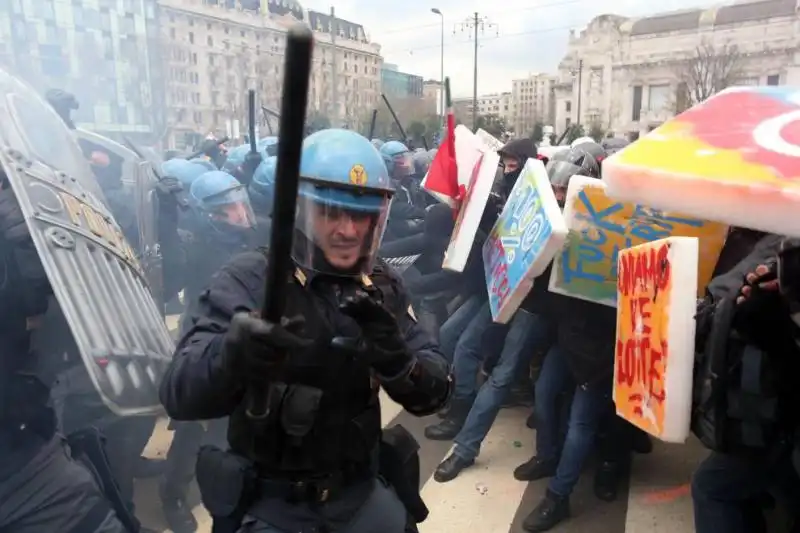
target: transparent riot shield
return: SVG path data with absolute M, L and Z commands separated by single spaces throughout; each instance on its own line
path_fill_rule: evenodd
M 173 351 L 173 342 L 150 292 L 140 262 L 105 203 L 103 195 L 77 142 L 56 113 L 29 86 L 0 69 L 0 168 L 14 192 L 40 259 L 77 351 L 93 386 L 106 406 L 118 415 L 154 414 L 160 411 L 157 388 Z
M 102 135 L 79 128 L 73 131 L 83 152 L 86 159 L 91 161 L 93 153 L 101 152 L 107 156 L 109 169 L 125 187 L 133 187 L 135 183 L 135 174 L 141 159 L 130 149 Z
M 163 160 L 154 150 L 138 145 L 128 138 L 124 138 L 126 145 L 137 155 L 138 164 L 135 176 L 134 191 L 134 202 L 137 218 L 139 241 L 139 257 L 153 296 L 162 312 L 165 304 L 164 293 L 163 263 L 158 234 L 159 207 L 156 186 L 161 176 L 161 167 Z
M 164 306 L 163 271 L 163 263 L 160 249 L 158 233 L 158 198 L 155 187 L 158 180 L 154 165 L 149 161 L 142 161 L 137 171 L 136 182 L 134 190 L 135 205 L 140 239 L 139 244 L 139 258 L 150 287 L 151 293 L 162 311 Z

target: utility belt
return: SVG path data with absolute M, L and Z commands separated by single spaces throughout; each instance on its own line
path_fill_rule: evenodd
M 203 503 L 213 518 L 212 533 L 234 533 L 239 530 L 244 517 L 257 500 L 267 498 L 283 500 L 290 504 L 304 504 L 321 505 L 342 495 L 345 491 L 361 481 L 368 481 L 373 475 L 371 469 L 365 469 L 363 475 L 334 474 L 319 478 L 295 481 L 267 479 L 259 477 L 257 465 L 245 458 L 213 446 L 203 446 L 198 454 L 196 476 Z M 416 524 L 427 518 L 428 511 L 419 494 L 419 467 L 418 444 L 406 429 L 398 425 L 385 431 L 380 446 L 380 463 L 379 474 L 393 487 L 409 514 L 410 521 Z

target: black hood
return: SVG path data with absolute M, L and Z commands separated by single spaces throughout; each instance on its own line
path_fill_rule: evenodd
M 506 156 L 511 157 L 517 160 L 519 164 L 516 170 L 504 174 L 502 182 L 503 194 L 507 196 L 513 188 L 524 166 L 528 159 L 538 157 L 538 151 L 533 141 L 529 138 L 521 138 L 510 141 L 497 152 L 501 157 Z

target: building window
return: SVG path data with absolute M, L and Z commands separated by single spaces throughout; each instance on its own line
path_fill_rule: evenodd
M 636 122 L 640 120 L 641 116 L 642 100 L 643 90 L 642 86 L 633 86 L 632 110 L 632 114 L 631 119 Z
M 780 83 L 780 74 L 778 74 L 768 75 L 766 84 L 769 86 L 778 86 Z
M 170 38 L 174 40 L 176 36 L 176 32 L 174 28 L 170 28 L 169 34 L 170 32 Z
M 190 44 L 194 44 L 194 35 L 191 31 L 188 35 L 189 42 Z
M 568 113 L 570 113 L 572 108 L 571 103 L 571 101 L 566 101 L 565 104 L 565 111 Z
M 651 111 L 660 111 L 664 109 L 668 106 L 672 91 L 670 85 L 650 85 L 649 90 L 648 109 Z
M 209 47 L 213 47 L 214 44 L 213 37 L 209 36 L 207 38 L 207 44 Z

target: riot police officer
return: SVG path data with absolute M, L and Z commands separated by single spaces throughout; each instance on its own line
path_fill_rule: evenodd
M 197 474 L 203 501 L 216 520 L 241 521 L 242 514 L 261 531 L 290 532 L 301 530 L 404 533 L 408 524 L 425 518 L 398 476 L 392 476 L 385 464 L 392 450 L 381 443 L 381 422 L 378 390 L 381 385 L 392 398 L 418 417 L 434 413 L 446 403 L 450 389 L 446 362 L 427 332 L 419 327 L 398 275 L 374 260 L 393 192 L 383 159 L 367 139 L 351 131 L 331 129 L 315 133 L 304 141 L 293 253 L 296 269 L 288 280 L 286 318 L 279 325 L 255 317 L 264 297 L 266 258 L 263 250 L 240 254 L 219 271 L 197 301 L 191 327 L 176 348 L 176 357 L 160 387 L 161 397 L 169 416 L 184 421 L 231 416 L 228 437 L 230 452 L 205 447 L 198 461 Z M 246 390 L 268 390 L 268 415 L 257 420 L 247 414 Z M 393 479 L 390 487 L 380 479 Z
M 183 272 L 182 285 L 187 306 L 180 319 L 180 329 L 182 334 L 191 322 L 193 305 L 202 293 L 213 274 L 231 257 L 251 247 L 256 223 L 246 189 L 230 174 L 220 171 L 212 171 L 203 174 L 193 180 L 189 189 L 190 213 L 191 221 L 185 225 L 190 231 L 183 233 L 184 240 L 183 245 L 186 263 Z M 204 440 L 211 442 L 224 441 L 224 427 L 220 430 L 220 422 L 213 423 L 208 431 L 198 422 L 174 423 L 169 428 L 174 430 L 173 440 L 167 455 L 167 462 L 163 478 L 160 484 L 160 496 L 165 517 L 171 529 L 177 533 L 192 532 L 196 530 L 197 524 L 186 501 L 189 486 L 193 478 L 197 451 Z

